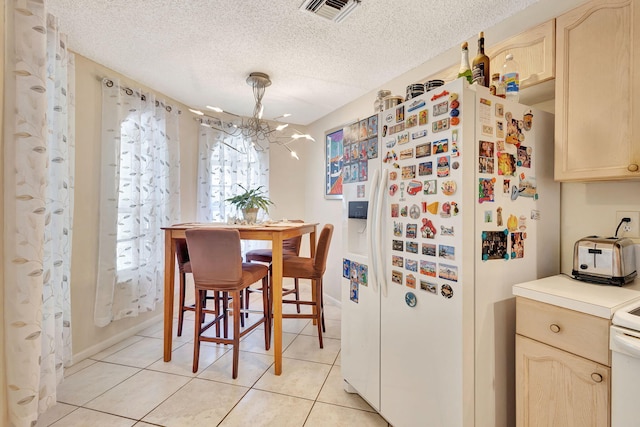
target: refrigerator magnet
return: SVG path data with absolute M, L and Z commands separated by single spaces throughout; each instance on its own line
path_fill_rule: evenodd
M 427 157 L 431 155 L 431 144 L 429 143 L 426 143 L 422 144 L 416 145 L 416 158 L 418 158 Z
M 456 170 L 458 169 L 460 165 L 458 161 L 453 161 L 451 167 L 452 169 Z
M 426 136 L 427 134 L 427 130 L 423 130 L 421 131 L 415 132 L 411 134 L 412 140 L 419 139 Z
M 403 182 L 402 182 L 399 184 L 400 194 L 400 199 L 398 200 L 402 201 L 406 199 L 404 199 L 405 183 Z M 406 217 L 406 212 L 405 215 Z
M 440 244 L 439 247 L 438 254 L 441 258 L 449 260 L 455 260 L 455 248 L 454 246 L 444 245 Z
M 350 284 L 350 300 L 356 303 L 358 303 L 359 298 L 359 285 L 357 281 L 351 281 Z
M 403 273 L 400 271 L 394 270 L 393 269 L 391 273 L 392 275 L 392 279 L 391 277 L 392 282 L 397 284 L 402 285 L 403 279 Z
M 433 179 L 434 180 L 428 180 L 424 181 L 423 192 L 424 195 L 430 195 L 437 194 L 437 180 Z
M 385 142 L 385 146 L 390 149 L 394 147 L 396 144 L 396 139 L 394 138 Z
M 351 262 L 349 259 L 343 258 L 343 277 L 347 279 L 351 278 L 350 277 L 350 272 Z
M 441 294 L 444 298 L 449 299 L 453 297 L 453 290 L 451 286 L 447 284 L 443 284 L 441 288 Z
M 369 139 L 367 149 L 367 158 L 370 159 L 378 158 L 378 138 L 376 137 L 372 137 L 374 138 Z
M 394 236 L 398 237 L 402 237 L 403 233 L 403 222 L 401 221 L 394 221 L 393 224 L 393 232 Z
M 436 256 L 436 244 L 424 243 L 422 245 L 422 254 L 428 256 Z
M 389 178 L 391 181 L 395 181 L 397 178 L 397 172 L 395 171 L 391 171 L 389 174 Z
M 417 299 L 416 295 L 412 292 L 407 292 L 405 295 L 405 300 L 406 304 L 410 307 L 415 307 L 417 304 Z M 409 287 L 415 288 L 415 278 L 413 278 L 412 286 Z M 409 284 L 407 281 L 407 286 L 409 286 Z
M 433 149 L 432 154 L 434 155 L 438 154 L 442 154 L 448 151 L 448 139 L 441 139 L 443 140 L 435 141 L 433 143 Z
M 449 202 L 446 202 L 442 204 L 442 208 L 440 214 L 441 217 L 443 218 L 447 218 L 451 217 L 451 206 Z
M 357 281 L 357 272 L 359 265 L 360 264 L 352 260 L 351 265 L 350 271 L 350 275 L 349 279 L 352 281 Z
M 400 256 L 394 255 L 392 255 L 392 266 L 397 267 L 403 267 L 404 263 L 404 258 Z
M 425 101 L 423 100 L 416 100 L 409 104 L 407 108 L 407 112 L 411 112 L 425 106 Z
M 530 131 L 532 127 L 533 123 L 533 115 L 531 109 L 529 112 L 525 113 L 523 117 L 524 129 L 526 131 Z
M 417 236 L 417 224 L 413 223 L 411 223 L 406 225 L 406 238 L 411 239 L 415 239 Z
M 449 95 L 449 92 L 445 90 L 437 94 L 435 94 L 431 97 L 431 101 L 435 101 L 436 99 L 441 98 L 445 96 Z M 455 95 L 455 99 L 457 99 L 457 94 L 452 94 Z
M 531 210 L 530 218 L 533 220 L 537 221 L 541 219 L 541 213 L 539 210 L 533 209 L 535 210 Z
M 409 213 L 410 218 L 415 219 L 419 219 L 420 215 L 420 208 L 417 204 L 413 204 L 410 208 Z
M 432 214 L 435 215 L 436 215 L 438 211 L 439 203 L 438 201 L 434 202 L 433 202 L 427 205 L 427 211 Z
M 358 281 L 360 285 L 364 286 L 368 286 L 368 266 L 365 264 L 359 264 L 358 273 Z
M 496 226 L 501 227 L 503 226 L 502 207 L 498 207 L 496 210 L 497 212 Z
M 438 278 L 444 279 L 456 282 L 458 281 L 458 267 L 453 265 L 445 264 L 440 264 L 439 267 Z
M 422 191 L 423 187 L 422 183 L 420 181 L 416 180 L 411 180 L 408 185 L 407 190 L 408 194 L 413 196 L 420 193 Z
M 403 251 L 404 243 L 402 240 L 392 240 L 392 250 L 397 251 Z
M 481 255 L 483 261 L 498 259 L 508 259 L 509 257 L 507 250 L 507 240 L 508 232 L 506 231 L 483 231 L 481 235 L 482 241 L 482 251 Z
M 391 184 L 389 188 L 389 194 L 390 196 L 394 196 L 396 193 L 398 189 L 398 185 L 396 184 Z
M 460 122 L 460 121 L 459 117 L 451 117 L 450 121 L 449 122 L 451 126 L 457 126 Z
M 424 218 L 422 219 L 421 234 L 423 238 L 428 238 L 432 239 L 435 238 L 436 233 L 436 229 L 431 220 L 427 219 L 428 218 Z
M 418 119 L 417 114 L 413 114 L 408 117 L 406 123 L 406 128 L 409 128 L 417 126 L 418 122 Z
M 499 120 L 496 120 L 496 137 L 499 138 L 504 138 L 504 122 Z
M 457 185 L 455 181 L 451 180 L 447 180 L 442 183 L 442 185 L 441 189 L 443 193 L 444 194 L 448 196 L 454 195 L 457 189 Z
M 420 283 L 420 289 L 428 292 L 432 294 L 437 294 L 437 284 L 421 280 Z
M 407 166 L 403 166 L 401 171 L 401 175 L 403 180 L 410 179 L 415 179 L 416 175 L 416 166 L 414 165 L 411 165 Z
M 532 147 L 529 147 L 522 145 L 517 148 L 517 154 L 518 158 L 517 165 L 521 167 L 530 168 L 531 166 L 531 161 Z
M 519 195 L 523 197 L 528 197 L 532 198 L 537 199 L 537 185 L 535 177 L 528 176 L 524 176 L 524 174 L 521 174 L 518 189 Z
M 453 109 L 458 109 L 460 105 L 460 102 L 456 99 L 450 102 L 450 108 Z
M 391 204 L 391 217 L 396 218 L 399 216 L 399 204 Z
M 426 109 L 422 110 L 418 113 L 418 124 L 421 126 L 423 126 L 427 124 L 428 122 L 428 110 Z
M 430 160 L 429 162 L 425 162 L 419 163 L 418 168 L 418 174 L 419 176 L 423 176 L 432 175 L 433 172 L 432 167 L 432 163 Z
M 418 243 L 416 242 L 406 242 L 405 248 L 406 252 L 416 254 L 418 254 Z
M 437 171 L 437 176 L 440 178 L 444 177 L 448 177 L 450 172 L 450 157 L 448 156 L 440 156 L 439 158 L 438 156 Z
M 413 158 L 413 148 L 408 148 L 410 149 L 401 150 L 400 153 L 400 160 L 404 160 L 406 159 Z
M 405 144 L 409 142 L 409 132 L 407 131 L 405 131 L 397 135 L 397 143 L 400 145 Z
M 524 240 L 523 233 L 519 232 L 511 233 L 511 258 L 513 259 L 524 258 Z
M 496 117 L 503 117 L 504 115 L 504 105 L 500 103 L 496 103 L 495 106 L 495 113 Z
M 400 106 L 401 107 L 396 108 L 396 123 L 399 123 L 404 121 L 404 105 Z
M 517 230 L 518 226 L 518 220 L 516 216 L 512 214 L 510 214 L 508 219 L 507 220 L 507 230 L 513 232 Z
M 453 236 L 455 235 L 454 230 L 454 226 L 447 227 L 445 226 L 441 226 L 441 235 L 444 236 Z
M 407 217 L 408 211 L 408 209 L 406 205 L 400 209 L 400 216 L 403 217 Z
M 449 103 L 448 101 L 444 101 L 439 103 L 438 103 L 433 106 L 433 115 L 434 117 L 447 113 L 449 110 Z
M 448 117 L 443 119 L 435 121 L 432 125 L 432 132 L 435 132 L 434 133 L 443 131 L 449 129 L 450 121 L 450 117 L 449 119 Z
M 368 135 L 371 136 L 376 136 L 378 133 L 378 116 L 379 115 L 375 114 L 368 118 Z
M 452 208 L 452 212 L 454 216 L 458 215 L 459 214 L 459 210 L 458 203 L 452 201 L 451 204 Z
M 452 118 L 456 118 L 458 117 L 460 113 L 458 109 L 452 107 L 452 108 L 449 113 Z
M 436 277 L 436 263 L 431 261 L 424 260 L 420 260 L 420 274 L 431 277 Z
M 405 259 L 405 269 L 409 271 L 416 272 L 418 271 L 418 262 L 417 260 L 409 259 Z M 409 276 L 413 276 L 408 274 L 407 278 L 407 282 L 409 280 Z
M 495 178 L 479 178 L 479 184 L 478 188 L 479 190 L 478 199 L 479 203 L 488 202 L 494 202 L 494 188 Z

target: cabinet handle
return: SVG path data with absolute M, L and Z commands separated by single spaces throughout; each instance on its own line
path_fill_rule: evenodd
M 555 324 L 551 324 L 550 326 L 550 330 L 555 333 L 559 333 L 561 328 L 560 327 L 559 325 Z
M 597 373 L 592 373 L 591 376 L 592 380 L 597 383 L 601 383 L 603 380 L 603 378 L 601 374 Z
M 639 165 L 637 164 L 629 164 L 628 167 L 628 171 L 633 172 L 637 172 L 639 169 Z

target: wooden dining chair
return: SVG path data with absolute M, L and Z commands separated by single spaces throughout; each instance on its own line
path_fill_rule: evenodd
M 272 248 L 267 248 L 265 249 L 257 249 L 249 251 L 245 254 L 246 262 L 262 262 L 271 265 L 272 261 Z M 302 236 L 298 236 L 283 240 L 283 256 L 290 255 L 298 256 L 300 251 Z M 283 286 L 282 293 L 283 297 L 287 295 L 294 294 L 297 301 L 299 298 L 299 282 L 296 277 L 292 288 L 284 288 Z M 262 292 L 263 288 L 258 288 L 250 287 L 245 292 L 245 305 L 248 309 L 250 301 L 250 293 L 257 292 Z M 292 223 L 304 223 L 304 220 L 288 220 Z M 300 306 L 298 303 L 297 308 L 297 312 L 300 313 Z
M 325 272 L 329 249 L 334 227 L 332 224 L 328 224 L 323 227 L 319 237 L 314 257 L 312 258 L 289 255 L 284 256 L 283 261 L 283 277 L 303 279 L 310 279 L 312 288 L 312 301 L 292 300 L 282 300 L 283 304 L 311 305 L 314 308 L 312 314 L 296 313 L 283 313 L 281 318 L 310 318 L 316 321 L 318 329 L 318 335 L 320 348 L 323 348 L 323 343 L 322 334 L 325 329 L 323 307 L 323 276 Z
M 186 273 L 192 273 L 187 244 L 186 239 L 176 239 L 176 254 L 179 272 L 179 309 L 178 318 L 177 337 L 182 335 L 185 311 L 195 311 L 195 304 L 187 305 L 186 302 Z M 205 307 L 208 300 L 215 300 L 214 296 L 207 295 L 205 294 L 203 302 Z M 241 319 L 241 326 L 244 326 L 244 319 Z M 217 327 L 217 333 L 220 333 L 219 324 Z
M 241 302 L 241 293 L 254 283 L 261 280 L 264 288 L 268 287 L 268 267 L 262 264 L 242 262 L 239 230 L 198 228 L 186 230 L 186 236 L 196 294 L 194 347 L 193 372 L 196 373 L 198 369 L 200 345 L 201 341 L 233 345 L 233 360 L 232 377 L 237 379 L 238 371 L 239 347 L 240 338 L 263 323 L 265 331 L 265 349 L 269 350 L 270 340 L 269 302 L 267 293 L 263 293 L 263 315 L 256 322 L 240 331 L 240 323 L 243 310 L 241 304 L 233 304 L 233 338 L 221 337 L 219 333 L 212 337 L 202 335 L 212 326 L 223 323 L 223 329 L 227 330 L 229 311 L 226 306 L 226 296 L 230 295 L 233 301 Z M 203 297 L 208 290 L 220 296 L 224 309 L 216 309 L 212 320 L 203 324 L 197 320 L 203 317 Z

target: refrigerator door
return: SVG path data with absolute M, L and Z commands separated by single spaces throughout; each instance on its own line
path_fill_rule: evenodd
M 480 368 L 475 371 L 476 418 L 498 427 L 514 426 L 515 390 L 515 301 L 512 294 L 512 285 L 559 273 L 559 185 L 553 181 L 554 115 L 489 95 L 487 88 L 478 87 L 476 99 L 476 149 L 478 153 L 476 176 L 475 257 L 476 266 L 475 329 L 476 366 Z M 484 191 L 483 182 L 492 187 L 491 191 Z
M 378 185 L 380 180 L 380 163 L 376 144 L 375 157 L 370 154 L 368 160 L 354 160 L 354 154 L 360 152 L 359 157 L 364 157 L 363 150 L 355 150 L 359 142 L 345 143 L 345 150 L 349 150 L 350 164 L 357 164 L 362 171 L 362 161 L 366 162 L 367 179 L 344 183 L 343 188 L 343 258 L 341 344 L 341 370 L 347 392 L 356 392 L 376 410 L 380 408 L 380 360 L 379 356 L 380 340 L 379 320 L 380 316 L 380 300 L 379 285 L 376 277 L 372 248 L 376 245 L 374 233 L 376 216 L 374 212 Z M 356 204 L 368 203 L 366 219 L 354 214 L 355 209 L 348 209 Z M 368 144 L 372 144 L 372 139 L 369 135 Z M 345 172 L 350 168 L 346 165 Z
M 473 140 L 474 94 L 458 79 L 381 114 L 381 120 L 390 130 L 381 145 L 384 149 L 396 142 L 383 157 L 389 175 L 381 226 L 385 236 L 382 243 L 387 295 L 383 295 L 381 305 L 381 414 L 395 427 L 424 425 L 443 426 L 462 426 L 473 420 L 473 325 L 468 323 L 473 317 L 473 270 L 464 264 L 465 249 L 472 250 L 472 245 L 463 247 L 463 234 L 473 226 L 473 204 L 470 198 L 471 190 L 462 183 L 473 180 L 473 171 L 465 170 L 465 162 L 473 159 L 473 144 L 466 148 L 467 133 Z M 409 129 L 394 127 L 404 122 Z

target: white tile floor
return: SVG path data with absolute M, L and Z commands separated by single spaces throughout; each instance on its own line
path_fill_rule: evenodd
M 324 349 L 319 348 L 316 329 L 309 320 L 283 319 L 283 372 L 280 377 L 273 374 L 273 351 L 265 351 L 263 330 L 257 329 L 243 339 L 240 348 L 239 375 L 235 381 L 231 377 L 231 346 L 203 343 L 201 348 L 199 370 L 195 375 L 191 371 L 193 348 L 193 314 L 188 312 L 182 338 L 174 338 L 172 362 L 162 362 L 162 325 L 156 325 L 66 370 L 65 379 L 59 389 L 58 404 L 40 417 L 36 427 L 164 426 L 168 427 L 219 426 L 293 426 L 375 426 L 388 427 L 387 423 L 359 396 L 346 393 L 342 388 L 340 369 L 340 307 L 327 305 L 325 311 L 327 332 L 324 336 Z M 295 310 L 295 306 L 285 304 L 285 310 Z M 251 306 L 257 309 L 258 301 Z

